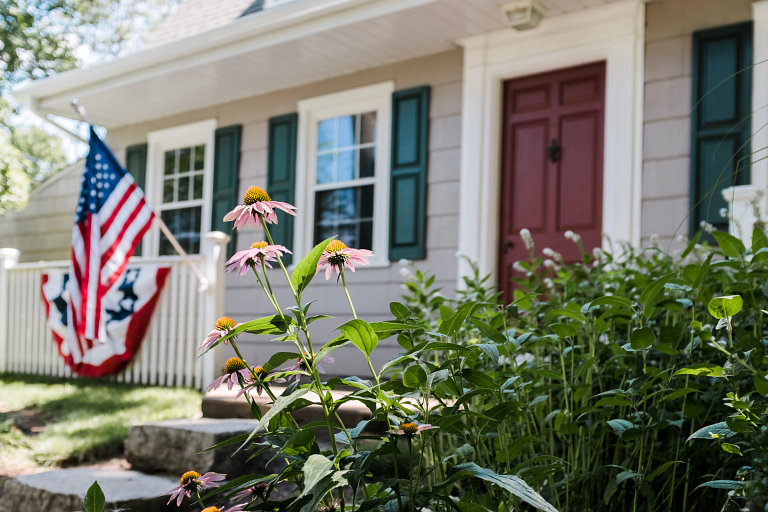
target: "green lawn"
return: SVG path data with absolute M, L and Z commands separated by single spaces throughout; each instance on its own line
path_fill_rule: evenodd
M 189 389 L 145 387 L 85 379 L 60 379 L 4 374 L 0 374 L 0 456 L 12 454 L 25 456 L 41 465 L 57 465 L 92 461 L 119 455 L 132 423 L 175 418 L 191 417 L 200 411 L 201 393 Z

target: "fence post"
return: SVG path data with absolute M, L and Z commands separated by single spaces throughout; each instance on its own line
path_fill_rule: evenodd
M 225 288 L 226 284 L 225 279 L 226 246 L 230 239 L 230 235 L 217 231 L 213 231 L 204 235 L 202 243 L 202 253 L 205 258 L 203 271 L 209 282 L 209 287 L 206 291 L 206 303 L 204 317 L 205 333 L 213 329 L 217 319 L 224 315 Z M 208 383 L 214 380 L 217 373 L 223 366 L 223 346 L 217 346 L 203 358 L 203 382 Z
M 20 251 L 13 248 L 0 248 L 0 372 L 7 372 L 7 366 L 8 338 L 9 337 L 8 328 L 9 321 L 8 316 L 9 302 L 9 269 L 16 265 L 20 255 Z

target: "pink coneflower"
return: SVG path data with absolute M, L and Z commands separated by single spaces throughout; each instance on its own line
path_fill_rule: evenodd
M 239 274 L 241 276 L 247 273 L 249 269 L 254 268 L 258 271 L 265 265 L 271 269 L 270 261 L 277 261 L 276 255 L 282 257 L 285 253 L 292 254 L 290 250 L 281 245 L 270 245 L 264 241 L 252 243 L 251 248 L 235 253 L 226 263 L 226 271 L 230 272 L 234 270 L 239 266 L 241 267 Z
M 353 263 L 357 263 L 363 265 L 369 265 L 368 257 L 374 256 L 371 251 L 364 249 L 357 249 L 349 248 L 342 242 L 338 240 L 333 240 L 328 245 L 319 260 L 316 270 L 316 274 L 320 272 L 325 265 L 329 265 L 326 271 L 326 280 L 330 279 L 334 269 L 336 269 L 337 274 L 340 274 L 342 266 L 347 266 L 352 272 L 356 272 Z
M 278 209 L 295 216 L 295 207 L 287 203 L 275 201 L 272 201 L 270 197 L 261 187 L 251 186 L 246 192 L 244 198 L 244 204 L 236 207 L 223 218 L 224 221 L 235 221 L 234 228 L 239 229 L 253 226 L 260 227 L 259 214 L 263 215 L 265 223 L 278 223 L 276 211 Z
M 225 475 L 217 473 L 209 472 L 201 476 L 200 474 L 194 471 L 188 471 L 182 475 L 179 486 L 165 494 L 171 494 L 171 498 L 168 502 L 169 505 L 175 498 L 178 506 L 180 507 L 185 497 L 192 497 L 193 494 L 206 487 L 219 487 L 218 482 L 225 479 Z
M 325 356 L 319 360 L 316 365 L 314 360 L 309 358 L 309 357 L 305 352 L 305 355 L 308 359 L 309 364 L 317 369 L 319 373 L 326 373 L 324 369 L 318 364 L 321 362 L 331 363 L 335 362 L 335 358 L 331 356 Z M 282 371 L 300 371 L 309 373 L 310 370 L 306 367 L 303 358 L 297 358 L 296 364 L 283 369 Z M 301 374 L 296 374 L 287 380 L 292 380 L 299 381 Z
M 207 391 L 210 391 L 218 388 L 225 383 L 227 384 L 229 390 L 231 390 L 235 384 L 240 385 L 240 379 L 238 376 L 242 377 L 244 383 L 249 378 L 250 373 L 243 361 L 237 357 L 233 357 L 228 359 L 225 365 L 225 373 L 214 381 L 208 386 Z
M 240 492 L 233 496 L 232 499 L 239 500 L 247 497 L 251 495 L 255 495 L 258 497 L 263 499 L 266 493 L 269 488 L 269 485 L 265 483 L 259 483 Z
M 395 429 L 387 431 L 388 433 L 396 435 L 402 435 L 410 439 L 421 432 L 425 430 L 435 429 L 440 427 L 427 424 L 416 425 L 415 423 L 409 423 L 402 423 Z
M 210 348 L 221 338 L 225 336 L 233 329 L 241 324 L 228 317 L 220 317 L 215 324 L 215 329 L 210 332 L 202 344 L 198 348 L 198 352 L 201 352 Z M 228 343 L 227 339 L 224 344 Z
M 238 398 L 244 394 L 249 393 L 255 388 L 259 396 L 261 396 L 263 390 L 263 386 L 265 386 L 264 379 L 268 376 L 270 372 L 264 368 L 256 365 L 248 375 L 248 380 L 242 388 L 238 391 L 235 398 Z M 279 383 L 285 382 L 285 379 L 281 378 L 275 378 L 270 380 L 270 382 Z M 252 378 L 255 374 L 256 379 Z

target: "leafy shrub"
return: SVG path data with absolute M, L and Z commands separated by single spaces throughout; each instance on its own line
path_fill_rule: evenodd
M 640 252 L 627 245 L 591 255 L 584 252 L 577 235 L 567 234 L 581 249 L 582 261 L 566 264 L 559 255 L 545 248 L 546 259 L 536 257 L 530 240 L 531 261 L 518 262 L 515 295 L 505 302 L 476 268 L 455 300 L 446 299 L 434 287 L 435 279 L 405 262 L 405 303 L 391 303 L 392 320 L 368 323 L 356 316 L 343 271 L 350 263 L 365 264 L 367 254 L 328 239 L 317 246 L 289 274 L 279 259 L 287 250 L 272 243 L 268 225 L 276 207 L 291 214 L 291 205 L 272 202 L 264 192 L 252 186 L 243 204 L 226 217 L 240 227 L 263 224 L 267 240 L 235 255 L 228 267 L 252 270 L 277 314 L 241 324 L 222 317 L 201 350 L 230 342 L 239 356 L 230 360 L 219 384 L 229 380 L 249 394 L 264 389 L 275 403 L 263 417 L 254 403 L 252 410 L 260 425 L 251 435 L 231 440 L 242 444 L 244 457 L 271 450 L 288 463 L 280 473 L 239 477 L 202 497 L 204 485 L 215 486 L 219 475 L 186 473 L 174 497 L 225 502 L 236 495 L 240 503 L 231 509 L 296 511 L 331 510 L 429 511 L 594 510 L 626 511 L 711 510 L 713 498 L 726 502 L 760 495 L 766 461 L 761 446 L 768 446 L 768 426 L 757 436 L 763 416 L 762 397 L 753 390 L 768 392 L 762 368 L 764 354 L 762 316 L 768 240 L 758 229 L 751 253 L 731 236 L 715 232 L 722 251 L 697 246 L 698 236 L 676 260 L 657 246 Z M 355 318 L 338 327 L 339 336 L 318 348 L 309 337 L 308 323 L 329 318 L 310 314 L 311 304 L 302 303 L 303 292 L 324 264 L 336 272 Z M 337 349 L 350 343 L 359 349 L 372 374 L 321 380 L 321 363 Z M 236 346 L 238 334 L 272 334 L 293 348 L 255 367 L 245 362 Z M 295 306 L 280 308 L 263 267 L 275 262 L 291 285 Z M 369 358 L 380 340 L 395 337 L 404 352 L 376 370 Z M 359 401 L 371 410 L 371 420 L 345 426 L 336 411 L 347 401 Z M 289 413 L 319 402 L 326 420 L 299 428 Z M 274 491 L 279 482 L 294 484 L 296 491 L 287 500 Z M 293 381 L 278 398 L 269 385 L 285 378 Z M 344 386 L 355 391 L 337 400 L 329 391 Z M 325 429 L 331 447 L 324 450 L 317 442 Z M 748 455 L 754 454 L 753 468 L 746 467 Z

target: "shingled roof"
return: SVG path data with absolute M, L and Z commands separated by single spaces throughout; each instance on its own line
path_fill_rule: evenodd
M 262 10 L 264 0 L 182 0 L 175 9 L 149 36 L 146 43 L 147 46 L 153 46 L 227 24 L 242 16 L 248 15 Z

